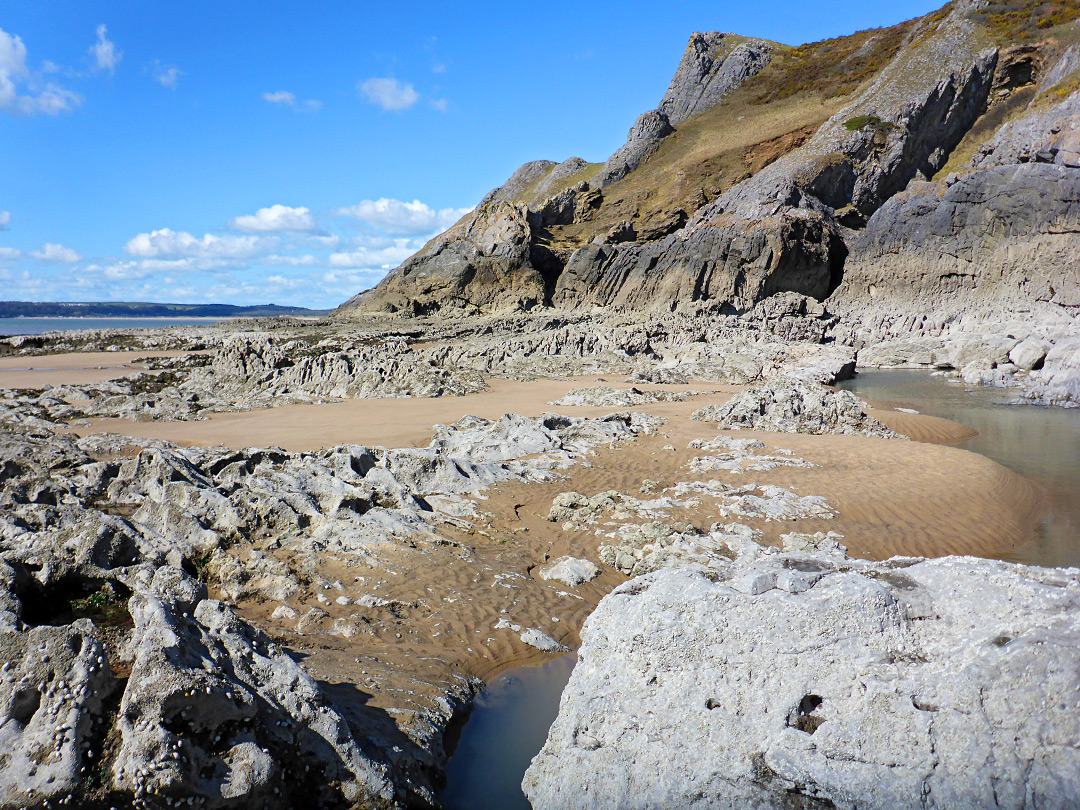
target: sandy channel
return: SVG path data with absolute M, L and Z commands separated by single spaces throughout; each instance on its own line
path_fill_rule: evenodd
M 237 604 L 238 611 L 305 658 L 305 666 L 332 689 L 355 699 L 370 723 L 372 711 L 397 718 L 436 698 L 441 685 L 463 672 L 486 679 L 508 667 L 536 662 L 545 657 L 508 629 L 497 629 L 501 619 L 524 628 L 537 628 L 570 647 L 576 647 L 582 623 L 602 597 L 626 578 L 609 567 L 594 581 L 574 588 L 536 578 L 533 571 L 546 561 L 566 554 L 596 561 L 605 526 L 567 529 L 546 519 L 555 495 L 571 489 L 587 495 L 612 490 L 639 498 L 647 478 L 661 489 L 690 481 L 779 485 L 802 495 L 824 495 L 837 514 L 834 518 L 771 521 L 735 518 L 761 531 L 765 542 L 776 543 L 785 532 L 837 531 L 854 556 L 884 558 L 894 555 L 999 554 L 1030 539 L 1041 505 L 1037 486 L 984 457 L 947 446 L 972 434 L 967 428 L 942 419 L 887 410 L 872 412 L 889 426 L 920 441 L 830 435 L 820 436 L 718 431 L 714 425 L 689 418 L 702 405 L 724 402 L 736 388 L 697 382 L 688 386 L 637 386 L 695 392 L 689 401 L 654 403 L 628 409 L 664 417 L 669 421 L 656 435 L 640 437 L 617 448 L 598 447 L 588 464 L 571 469 L 563 480 L 541 484 L 502 484 L 475 501 L 480 517 L 469 525 L 439 530 L 446 542 L 399 545 L 380 551 L 379 565 L 327 556 L 320 572 L 326 582 L 341 583 L 340 590 L 312 587 L 288 603 L 301 618 L 314 607 L 328 616 L 302 631 L 296 619 L 271 619 L 276 603 L 248 601 Z M 357 400 L 323 405 L 289 405 L 267 410 L 215 415 L 205 421 L 169 423 L 98 420 L 77 432 L 106 431 L 191 445 L 220 444 L 232 447 L 275 445 L 295 452 L 348 443 L 390 446 L 426 446 L 433 425 L 451 423 L 467 414 L 496 419 L 505 413 L 597 416 L 626 408 L 556 407 L 548 404 L 571 388 L 604 384 L 626 389 L 630 384 L 596 377 L 586 380 L 490 381 L 490 391 L 467 396 L 432 399 Z M 712 440 L 719 434 L 764 440 L 767 454 L 782 449 L 815 466 L 781 467 L 765 472 L 692 472 L 688 465 L 701 451 L 687 448 L 691 440 Z M 697 504 L 670 509 L 664 520 L 688 522 L 705 531 L 715 522 L 730 522 L 707 497 Z M 388 601 L 388 607 L 358 607 L 354 602 L 367 594 Z M 270 547 L 229 552 L 283 554 Z
M 93 352 L 60 354 L 37 356 L 12 356 L 0 357 L 0 389 L 35 389 L 49 386 L 72 385 L 87 385 L 135 375 L 146 371 L 146 367 L 137 361 L 148 358 L 173 357 L 186 353 L 178 351 L 133 351 L 129 352 Z

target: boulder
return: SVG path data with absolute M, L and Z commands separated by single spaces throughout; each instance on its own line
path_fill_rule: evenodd
M 589 582 L 601 574 L 601 568 L 591 561 L 569 556 L 563 556 L 537 569 L 536 574 L 540 579 L 558 581 L 570 587 L 574 587 Z
M 716 558 L 708 572 L 694 566 L 666 568 L 628 582 L 604 598 L 584 626 L 579 657 L 546 742 L 524 776 L 523 790 L 536 810 L 575 808 L 832 808 L 890 810 L 935 806 L 976 810 L 988 807 L 1072 807 L 1080 803 L 1080 767 L 1075 745 L 1080 726 L 1080 571 L 1031 568 L 972 558 L 899 559 L 878 563 L 849 560 L 840 552 L 779 553 L 736 546 L 737 560 Z
M 720 428 L 762 430 L 779 432 L 816 434 L 827 433 L 860 434 L 885 438 L 903 438 L 864 412 L 865 403 L 849 391 L 839 391 L 818 385 L 780 377 L 758 386 L 748 388 L 736 394 L 726 404 L 698 409 L 692 417 L 705 421 L 716 421 Z

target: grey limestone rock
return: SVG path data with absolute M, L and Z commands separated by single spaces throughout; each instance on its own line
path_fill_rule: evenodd
M 117 686 L 96 627 L 85 619 L 63 627 L 39 626 L 20 633 L 14 627 L 0 628 L 0 759 L 0 807 L 36 806 L 45 801 L 66 801 L 69 796 L 79 793 L 88 767 L 101 761 L 103 753 L 99 746 L 105 721 L 103 706 Z
M 709 570 L 691 564 L 663 569 L 628 582 L 606 596 L 585 624 L 577 663 L 544 746 L 525 775 L 523 789 L 536 810 L 579 808 L 825 808 L 898 810 L 936 806 L 955 808 L 1068 808 L 1080 803 L 1080 759 L 1075 748 L 1080 722 L 1080 571 L 1031 568 L 972 558 L 898 559 L 877 563 L 849 560 L 840 552 L 777 553 L 734 543 L 726 559 L 718 554 Z
M 432 240 L 420 251 L 392 272 L 375 289 L 345 303 L 344 309 L 361 305 L 370 310 L 426 314 L 444 309 L 472 312 L 495 312 L 507 310 L 526 310 L 545 302 L 545 284 L 540 272 L 533 267 L 530 258 L 531 230 L 525 206 L 503 201 L 494 201 L 483 205 L 445 233 Z
M 776 43 L 755 39 L 747 39 L 730 33 L 709 32 L 692 34 L 679 66 L 657 110 L 666 115 L 672 126 L 677 126 L 691 116 L 715 106 L 735 89 L 758 74 L 770 61 Z
M 567 556 L 563 556 L 537 569 L 535 574 L 541 579 L 558 581 L 570 587 L 575 587 L 595 579 L 601 573 L 601 569 L 594 563 L 588 560 Z
M 886 438 L 902 438 L 877 420 L 864 413 L 865 403 L 850 392 L 836 390 L 781 377 L 764 384 L 746 389 L 736 394 L 724 405 L 706 407 L 695 412 L 693 418 L 718 422 L 720 428 L 762 430 L 779 432 L 819 434 L 826 433 L 861 434 Z
M 657 109 L 641 114 L 630 131 L 626 143 L 610 157 L 591 183 L 594 188 L 603 188 L 616 182 L 635 170 L 655 152 L 662 140 L 673 132 L 678 125 L 691 116 L 715 106 L 734 90 L 759 73 L 769 63 L 775 44 L 766 41 L 742 38 L 731 34 L 710 32 L 692 34 L 674 78 Z
M 161 568 L 148 588 L 133 595 L 129 608 L 136 627 L 125 652 L 132 669 L 116 721 L 121 739 L 111 767 L 115 788 L 136 795 L 156 794 L 178 799 L 201 797 L 203 807 L 250 807 L 254 802 L 275 808 L 316 801 L 324 806 L 393 800 L 394 790 L 387 767 L 365 755 L 343 719 L 327 702 L 317 684 L 294 661 L 218 601 L 209 599 L 179 569 Z

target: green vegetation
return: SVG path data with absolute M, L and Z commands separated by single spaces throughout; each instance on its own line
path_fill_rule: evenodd
M 1014 44 L 1044 37 L 1050 29 L 1080 18 L 1080 0 L 1027 0 L 1027 2 L 992 2 L 972 15 L 998 44 Z
M 87 618 L 99 626 L 106 627 L 113 627 L 130 625 L 131 619 L 127 607 L 127 598 L 119 594 L 108 582 L 96 592 L 81 599 L 73 599 L 70 603 L 70 611 L 72 619 Z
M 917 21 L 909 21 L 887 28 L 865 30 L 848 36 L 819 41 L 777 51 L 772 61 L 750 84 L 756 91 L 751 103 L 764 104 L 814 90 L 826 99 L 850 94 L 875 75 L 896 56 L 905 38 Z
M 849 131 L 855 132 L 868 128 L 872 129 L 878 132 L 887 132 L 897 127 L 891 122 L 884 121 L 875 115 L 865 115 L 852 118 L 844 122 L 844 127 Z

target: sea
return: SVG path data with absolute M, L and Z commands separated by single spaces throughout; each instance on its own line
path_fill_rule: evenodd
M 78 318 L 17 317 L 19 318 L 0 318 L 0 336 L 35 335 L 53 331 L 153 328 L 182 325 L 197 325 L 206 326 L 221 322 L 227 318 L 188 317 L 128 318 Z

